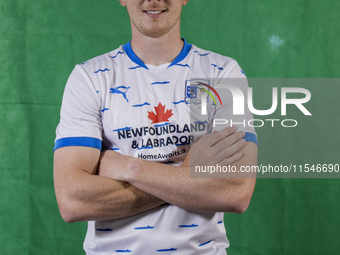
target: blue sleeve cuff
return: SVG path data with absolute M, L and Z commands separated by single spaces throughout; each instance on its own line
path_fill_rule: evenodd
M 68 138 L 63 138 L 59 139 L 55 142 L 54 151 L 59 148 L 63 147 L 72 146 L 79 146 L 96 148 L 100 150 L 101 150 L 102 145 L 102 141 L 100 139 L 88 137 L 66 137 Z
M 242 139 L 244 139 L 248 142 L 253 142 L 258 145 L 257 137 L 254 133 L 246 132 L 244 138 Z

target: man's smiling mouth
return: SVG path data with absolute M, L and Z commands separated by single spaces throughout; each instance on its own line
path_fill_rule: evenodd
M 167 10 L 145 10 L 144 12 L 151 15 L 157 15 L 162 13 L 166 11 Z

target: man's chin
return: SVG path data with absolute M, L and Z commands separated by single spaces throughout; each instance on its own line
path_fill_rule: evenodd
M 158 29 L 152 29 L 141 31 L 140 32 L 146 36 L 148 37 L 155 38 L 159 38 L 168 33 L 169 30 L 160 28 L 156 28 Z

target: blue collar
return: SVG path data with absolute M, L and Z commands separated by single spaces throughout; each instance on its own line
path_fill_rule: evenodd
M 142 60 L 136 55 L 132 49 L 131 45 L 131 41 L 129 41 L 129 42 L 123 45 L 123 48 L 126 53 L 131 60 L 139 66 L 144 68 L 148 70 L 148 68 Z M 179 63 L 180 62 L 188 55 L 192 46 L 192 45 L 188 43 L 183 39 L 182 39 L 184 42 L 183 48 L 179 54 L 174 60 L 168 67 L 168 68 Z

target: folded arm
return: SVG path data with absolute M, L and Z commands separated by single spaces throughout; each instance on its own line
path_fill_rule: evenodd
M 100 150 L 94 148 L 84 147 L 64 147 L 56 150 L 54 154 L 54 180 L 56 196 L 61 215 L 66 222 L 117 219 L 137 214 L 144 211 L 157 207 L 165 202 L 157 198 L 142 191 L 127 183 L 96 175 L 97 166 L 100 155 Z
M 190 178 L 189 156 L 187 157 L 182 166 L 178 167 L 147 161 L 121 155 L 112 151 L 108 151 L 102 158 L 100 167 L 102 174 L 111 178 L 127 182 L 139 189 L 169 203 L 173 204 L 188 210 L 196 211 L 217 212 L 233 212 L 240 213 L 245 211 L 249 204 L 255 185 L 255 176 L 251 175 L 243 176 L 243 178 L 227 178 L 232 176 L 227 174 L 224 178 L 213 179 L 209 178 Z M 246 142 L 241 138 L 244 132 L 232 133 L 236 130 L 229 128 L 222 131 L 207 135 L 203 138 L 194 146 L 190 149 L 191 157 L 195 157 L 191 162 L 206 165 L 212 164 L 228 165 L 232 163 L 238 170 L 242 166 L 251 166 L 257 164 L 257 147 L 256 143 Z M 110 162 L 116 162 L 112 165 Z
M 151 162 L 121 155 L 112 151 L 107 151 L 102 153 L 97 149 L 86 147 L 64 147 L 56 150 L 54 154 L 54 179 L 57 202 L 63 219 L 68 222 L 95 220 L 117 219 L 134 215 L 156 207 L 168 202 L 188 210 L 203 211 L 243 212 L 248 206 L 255 184 L 255 178 L 236 178 L 210 179 L 190 178 L 190 157 L 189 152 L 182 166 L 178 167 Z M 245 143 L 242 139 L 242 132 L 231 133 L 235 130 L 228 129 L 208 135 L 191 148 L 191 156 L 196 163 L 203 164 L 213 164 L 217 163 L 225 165 L 234 164 L 238 168 L 242 165 L 256 165 L 257 147 L 254 143 Z M 208 153 L 201 154 L 200 149 L 209 147 Z

